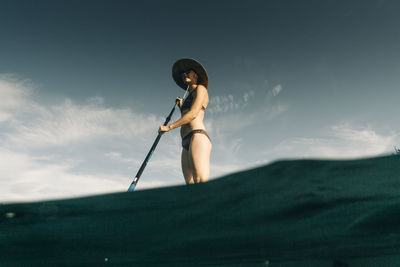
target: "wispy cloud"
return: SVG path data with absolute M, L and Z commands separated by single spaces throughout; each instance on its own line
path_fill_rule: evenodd
M 30 81 L 18 80 L 16 76 L 10 75 L 0 75 L 0 122 L 3 122 L 12 119 L 14 112 L 26 106 L 27 102 L 32 90 L 31 87 L 26 86 Z
M 329 158 L 354 158 L 380 155 L 391 152 L 398 134 L 385 135 L 381 135 L 371 128 L 355 128 L 348 125 L 335 125 L 330 127 L 331 134 L 326 137 L 316 138 L 297 138 L 286 140 L 275 147 L 272 153 L 278 154 L 283 157 L 306 157 Z
M 132 138 L 144 133 L 150 131 L 151 127 L 157 124 L 157 118 L 153 115 L 146 116 L 135 114 L 130 109 L 116 109 L 106 108 L 97 103 L 90 102 L 85 105 L 78 105 L 67 99 L 62 105 L 47 107 L 42 107 L 43 111 L 28 121 L 24 120 L 19 120 L 15 117 L 13 125 L 15 131 L 7 136 L 9 141 L 18 146 L 40 147 L 47 146 L 61 146 L 90 139 L 92 140 L 98 137 L 115 137 Z
M 245 92 L 239 96 L 235 96 L 231 94 L 220 96 L 215 96 L 210 99 L 209 105 L 207 110 L 210 114 L 223 113 L 229 112 L 237 110 L 242 109 L 247 106 L 249 101 L 255 94 L 253 90 L 252 90 Z
M 279 84 L 275 86 L 272 90 L 272 92 L 273 96 L 277 96 L 280 92 L 282 90 L 282 86 Z
M 255 101 L 259 98 L 265 98 L 267 102 L 270 102 L 271 98 L 278 96 L 282 90 L 282 85 L 280 84 L 275 85 L 272 89 L 268 88 L 268 82 L 265 80 L 265 84 L 260 87 L 257 91 L 250 89 L 239 95 L 230 94 L 219 96 L 215 96 L 211 97 L 207 111 L 211 114 L 227 113 L 240 110 L 245 108 L 249 105 L 253 105 L 258 101 Z M 249 84 L 247 85 L 243 85 L 244 88 L 249 88 L 252 86 Z
M 228 173 L 252 166 L 256 163 L 244 157 L 243 156 L 243 144 L 254 143 L 246 139 L 247 133 L 251 133 L 255 127 L 262 125 L 268 125 L 273 120 L 277 118 L 289 110 L 289 105 L 279 102 L 276 98 L 282 90 L 282 86 L 278 84 L 271 88 L 266 79 L 263 84 L 256 86 L 257 90 L 248 90 L 242 94 L 236 95 L 229 94 L 225 96 L 218 96 L 211 99 L 209 106 L 211 110 L 210 114 L 207 113 L 206 126 L 213 140 L 212 164 L 211 165 L 212 175 L 217 176 L 224 175 Z M 250 84 L 242 84 L 243 88 L 251 88 Z

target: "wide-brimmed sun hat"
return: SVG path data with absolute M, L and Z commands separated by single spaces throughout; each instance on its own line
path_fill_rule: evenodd
M 204 85 L 207 89 L 208 87 L 208 76 L 207 72 L 203 66 L 197 61 L 191 58 L 182 58 L 175 62 L 172 68 L 172 74 L 173 78 L 177 85 L 186 90 L 187 86 L 183 81 L 182 77 L 182 73 L 188 70 L 192 69 L 197 74 L 198 78 L 197 84 L 198 83 Z

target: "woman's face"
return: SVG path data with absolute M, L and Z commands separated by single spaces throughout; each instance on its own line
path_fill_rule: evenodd
M 196 83 L 197 81 L 197 74 L 192 70 L 188 70 L 184 72 L 183 71 L 182 76 L 183 82 L 186 84 L 192 83 Z

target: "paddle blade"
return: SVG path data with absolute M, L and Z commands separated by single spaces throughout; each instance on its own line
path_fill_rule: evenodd
M 134 191 L 135 187 L 135 184 L 132 183 L 129 188 L 128 191 L 129 192 L 130 192 Z

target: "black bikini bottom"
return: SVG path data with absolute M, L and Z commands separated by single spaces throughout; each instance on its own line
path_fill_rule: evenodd
M 197 130 L 193 130 L 188 134 L 184 137 L 182 139 L 182 146 L 185 150 L 189 151 L 190 144 L 191 142 L 191 138 L 194 134 L 199 133 L 206 135 L 210 141 L 211 143 L 211 140 L 206 131 L 202 129 L 195 129 Z

